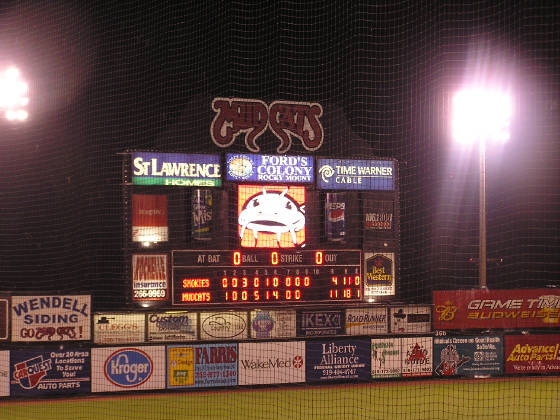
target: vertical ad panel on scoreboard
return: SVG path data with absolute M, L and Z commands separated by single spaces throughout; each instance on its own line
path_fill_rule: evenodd
M 168 377 L 167 388 L 203 387 L 224 386 L 236 386 L 238 373 L 238 345 L 235 343 L 227 344 L 185 345 L 167 346 L 168 373 Z
M 334 340 L 310 341 L 306 342 L 306 380 L 309 382 L 335 380 L 366 379 L 370 378 L 371 361 L 370 352 L 370 342 L 366 339 L 338 339 Z
M 394 296 L 396 291 L 395 282 L 395 253 L 391 252 L 364 252 L 364 296 L 365 300 L 372 299 L 378 296 Z
M 85 393 L 90 392 L 91 386 L 90 355 L 90 348 L 86 349 L 40 350 L 11 350 L 10 355 L 11 374 L 10 389 L 10 395 L 21 396 Z

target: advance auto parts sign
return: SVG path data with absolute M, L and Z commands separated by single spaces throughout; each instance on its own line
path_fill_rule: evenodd
M 305 342 L 300 341 L 296 342 L 275 342 L 253 343 L 239 343 L 238 385 L 270 384 L 295 383 L 305 382 L 305 375 L 306 371 L 305 364 Z
M 558 375 L 560 371 L 560 335 L 556 334 L 539 334 L 535 335 L 505 335 L 505 374 L 554 374 Z
M 469 290 L 433 291 L 434 315 L 434 329 L 477 329 L 481 328 L 502 329 L 537 328 L 560 328 L 560 291 L 553 289 L 526 289 L 522 290 Z
M 144 347 L 124 347 L 96 348 L 92 349 L 92 392 L 120 391 L 150 389 L 165 389 L 165 346 Z
M 36 342 L 89 340 L 91 336 L 90 328 L 91 320 L 91 295 L 50 295 L 48 296 L 13 296 L 11 312 L 12 326 L 12 342 Z

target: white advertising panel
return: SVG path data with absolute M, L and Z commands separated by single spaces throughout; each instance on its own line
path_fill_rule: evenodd
M 197 327 L 197 313 L 182 311 L 166 311 L 168 312 L 149 313 L 146 315 L 147 323 L 147 342 L 187 341 L 198 340 Z
M 395 258 L 395 252 L 364 252 L 364 297 L 366 300 L 373 299 L 377 296 L 394 296 L 396 291 Z
M 391 323 L 391 332 L 396 334 L 411 333 L 428 333 L 432 331 L 431 322 L 432 307 L 428 305 L 410 305 L 406 306 L 393 306 L 389 308 Z
M 346 335 L 367 335 L 386 334 L 388 331 L 388 326 L 387 307 L 381 307 L 359 308 L 350 308 L 346 309 Z
M 200 320 L 200 340 L 223 340 L 244 339 L 248 338 L 248 331 L 247 312 L 243 311 L 226 311 L 222 312 L 202 312 L 199 314 Z
M 278 338 L 290 338 L 296 336 L 296 311 L 292 310 L 287 310 L 283 311 L 279 310 L 253 310 L 250 314 L 250 324 L 251 338 L 259 339 Z
M 13 296 L 11 313 L 12 323 L 12 341 L 16 342 L 59 341 L 91 340 L 91 295 L 46 295 L 44 296 Z
M 145 338 L 145 315 L 142 313 L 96 313 L 94 316 L 94 343 L 99 344 L 118 344 L 137 343 L 144 342 Z
M 10 396 L 10 352 L 6 350 L 4 351 L 0 351 L 0 396 Z
M 433 368 L 433 342 L 432 337 L 403 337 L 401 341 L 402 371 L 402 377 L 409 377 L 432 376 Z
M 123 347 L 93 348 L 91 361 L 92 381 L 92 392 L 127 391 L 157 389 L 164 389 L 166 378 L 165 346 L 140 346 L 138 347 Z
M 300 341 L 296 342 L 275 342 L 239 343 L 238 385 L 270 384 L 293 383 L 305 382 L 305 342 Z
M 371 374 L 372 378 L 401 377 L 401 345 L 400 338 L 393 338 L 381 339 L 371 339 Z

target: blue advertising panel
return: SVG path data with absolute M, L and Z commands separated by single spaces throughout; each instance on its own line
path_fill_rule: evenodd
M 296 183 L 314 183 L 314 161 L 312 156 L 289 156 L 267 155 L 245 154 L 226 154 L 226 181 L 233 181 L 263 182 Z
M 233 343 L 227 343 L 225 344 L 185 345 L 175 345 L 167 347 L 168 362 L 167 387 L 172 388 L 236 386 L 238 382 L 238 345 Z
M 390 160 L 361 160 L 339 159 L 318 159 L 317 164 L 318 171 L 317 183 L 318 189 L 335 190 L 359 190 L 382 191 L 393 191 L 395 188 L 395 168 L 394 161 Z
M 135 185 L 159 185 L 193 187 L 218 187 L 222 185 L 220 155 L 201 154 L 162 153 L 143 152 L 132 152 L 132 183 Z
M 60 350 L 11 350 L 10 355 L 10 396 L 24 396 L 62 394 L 89 393 L 91 389 L 91 378 L 90 349 L 68 349 Z
M 297 336 L 303 337 L 318 336 L 324 336 L 345 335 L 345 312 L 341 310 L 336 311 L 302 311 L 298 312 L 297 317 L 296 330 Z
M 370 340 L 366 339 L 332 339 L 334 340 L 308 341 L 306 344 L 306 381 L 311 382 L 316 381 L 362 379 L 366 380 L 371 378 L 371 363 Z
M 435 337 L 433 346 L 434 376 L 464 376 L 487 375 L 502 375 L 504 370 L 503 339 L 501 336 L 445 336 L 443 337 Z

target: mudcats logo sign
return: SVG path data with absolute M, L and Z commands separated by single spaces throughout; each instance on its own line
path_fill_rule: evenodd
M 292 135 L 299 139 L 306 150 L 311 151 L 319 150 L 323 143 L 323 128 L 320 121 L 323 111 L 321 105 L 317 103 L 274 101 L 269 105 L 260 100 L 236 98 L 215 98 L 212 102 L 212 108 L 216 113 L 210 126 L 210 135 L 215 144 L 223 148 L 231 146 L 235 140 L 241 133 L 245 133 L 245 145 L 252 152 L 259 152 L 260 148 L 257 144 L 257 140 L 268 127 L 280 141 L 276 151 L 281 154 L 286 153 L 292 146 Z

